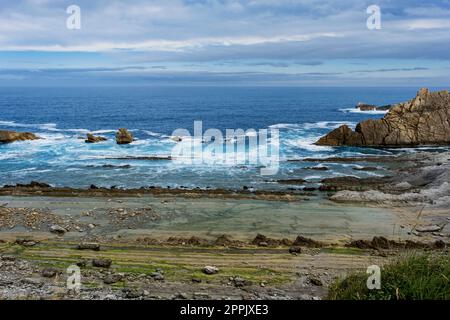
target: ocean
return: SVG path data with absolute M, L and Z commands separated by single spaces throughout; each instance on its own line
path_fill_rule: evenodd
M 356 164 L 325 164 L 330 169 L 326 171 L 304 169 L 321 163 L 293 162 L 287 160 L 311 157 L 385 155 L 408 151 L 401 149 L 342 148 L 320 147 L 313 144 L 318 138 L 342 124 L 354 127 L 360 120 L 383 117 L 383 112 L 359 112 L 353 107 L 359 102 L 382 105 L 406 101 L 414 97 L 419 88 L 306 88 L 284 87 L 157 87 L 33 88 L 5 88 L 0 88 L 0 130 L 31 131 L 44 139 L 0 145 L 0 185 L 41 181 L 52 185 L 84 188 L 89 186 L 134 188 L 151 186 L 170 187 L 240 189 L 245 186 L 257 189 L 272 189 L 287 188 L 275 182 L 281 179 L 305 179 L 308 184 L 314 185 L 324 178 L 344 175 L 365 176 L 381 176 L 385 174 L 383 168 L 369 172 L 353 170 Z M 194 121 L 202 121 L 203 130 L 214 128 L 224 131 L 228 129 L 279 129 L 280 164 L 278 172 L 271 176 L 262 176 L 258 164 L 231 165 L 222 163 L 181 163 L 177 161 L 123 159 L 130 157 L 168 156 L 176 143 L 171 138 L 172 132 L 183 127 L 192 133 Z M 137 140 L 129 145 L 116 145 L 114 135 L 118 128 L 128 128 Z M 96 144 L 86 144 L 83 139 L 88 132 L 107 137 L 108 141 Z

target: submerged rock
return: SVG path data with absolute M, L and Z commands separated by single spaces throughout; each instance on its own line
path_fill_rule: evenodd
M 18 141 L 36 140 L 40 138 L 35 135 L 35 134 L 28 132 L 20 132 L 12 131 L 0 130 L 0 143 L 10 143 Z
M 431 92 L 427 89 L 421 89 L 415 98 L 410 101 L 398 104 L 392 106 L 384 118 L 376 120 L 372 119 L 360 122 L 354 131 L 346 125 L 339 127 L 317 141 L 315 145 L 336 146 L 406 146 L 429 145 L 445 145 L 450 144 L 450 93 L 446 90 L 435 92 Z
M 116 140 L 117 144 L 129 144 L 133 142 L 133 136 L 128 130 L 124 128 L 120 128 L 116 134 Z
M 418 232 L 426 233 L 427 232 L 435 232 L 440 231 L 444 228 L 443 227 L 436 225 L 432 225 L 428 226 L 421 226 L 416 228 L 415 230 Z

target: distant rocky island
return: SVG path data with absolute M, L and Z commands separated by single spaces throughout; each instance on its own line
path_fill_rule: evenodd
M 409 147 L 423 145 L 450 145 L 450 94 L 447 90 L 432 92 L 423 87 L 417 94 L 415 98 L 409 101 L 393 105 L 389 107 L 389 112 L 381 119 L 376 120 L 371 119 L 358 123 L 354 131 L 346 125 L 337 128 L 318 140 L 315 144 L 323 146 L 352 146 L 385 147 Z

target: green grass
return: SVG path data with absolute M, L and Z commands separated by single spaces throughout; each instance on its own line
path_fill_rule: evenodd
M 446 254 L 441 254 L 437 255 L 421 253 L 414 253 L 405 257 L 399 258 L 391 263 L 381 268 L 381 290 L 368 290 L 366 283 L 369 275 L 363 272 L 352 274 L 343 280 L 338 281 L 331 285 L 329 290 L 328 299 L 335 300 L 446 300 L 450 299 L 450 257 Z
M 358 248 L 346 247 L 329 247 L 327 248 L 323 248 L 322 247 L 321 252 L 328 253 L 340 254 L 357 255 L 363 255 L 368 253 L 364 250 Z

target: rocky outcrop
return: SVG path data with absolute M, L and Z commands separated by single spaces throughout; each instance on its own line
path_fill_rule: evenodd
M 18 141 L 35 140 L 40 139 L 35 134 L 27 132 L 22 132 L 8 131 L 0 130 L 0 143 L 10 143 Z
M 356 107 L 357 108 L 361 111 L 371 111 L 376 110 L 377 107 L 374 105 L 367 104 L 363 103 L 360 102 Z
M 104 141 L 108 140 L 107 139 L 103 137 L 99 136 L 94 136 L 93 134 L 89 133 L 87 135 L 87 139 L 84 141 L 87 143 L 96 143 Z
M 133 142 L 133 136 L 127 129 L 123 128 L 120 128 L 116 134 L 116 140 L 117 144 L 129 144 Z
M 339 127 L 317 141 L 315 145 L 336 146 L 385 146 L 389 147 L 402 146 L 433 145 L 446 145 L 450 144 L 450 93 L 446 90 L 435 92 L 431 92 L 427 89 L 421 89 L 415 98 L 407 102 L 398 104 L 392 106 L 384 118 L 376 120 L 372 119 L 361 122 L 357 125 L 355 131 L 351 129 L 346 125 Z
M 379 106 L 362 103 L 361 102 L 355 107 L 361 111 L 385 111 L 389 110 L 392 106 L 392 105 Z

